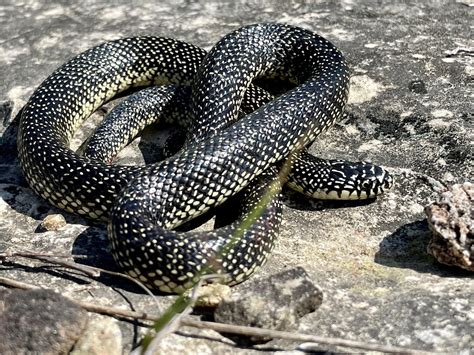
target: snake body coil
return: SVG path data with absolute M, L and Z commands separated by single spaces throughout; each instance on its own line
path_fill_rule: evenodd
M 348 70 L 343 56 L 331 43 L 307 30 L 281 24 L 259 24 L 242 28 L 223 38 L 207 55 L 199 48 L 177 40 L 155 37 L 128 38 L 102 44 L 75 57 L 51 75 L 35 92 L 25 107 L 21 118 L 18 145 L 21 167 L 31 187 L 40 195 L 56 206 L 91 218 L 109 220 L 109 232 L 114 258 L 125 271 L 144 282 L 149 287 L 168 292 L 180 292 L 191 286 L 203 272 L 218 272 L 230 274 L 232 283 L 247 278 L 265 260 L 278 231 L 281 209 L 278 199 L 269 202 L 249 227 L 242 227 L 257 201 L 264 200 L 269 182 L 275 182 L 275 165 L 312 142 L 315 137 L 342 115 L 348 94 Z M 98 160 L 78 155 L 68 148 L 69 141 L 79 124 L 103 103 L 129 87 L 152 84 L 192 85 L 190 139 L 183 150 L 162 162 L 142 167 L 108 165 Z M 338 169 L 332 178 L 313 176 L 313 183 L 323 185 L 328 195 L 370 197 L 391 186 L 391 177 L 384 171 L 365 164 L 358 174 Z M 177 233 L 174 229 L 241 192 L 242 208 L 235 212 L 239 222 L 207 233 Z M 241 119 L 237 120 L 244 96 L 253 80 L 259 77 L 284 77 L 295 83 L 296 87 Z M 351 187 L 361 176 L 371 181 L 364 191 Z M 241 233 L 243 237 L 229 243 L 235 233 Z M 300 167 L 295 176 L 302 175 Z

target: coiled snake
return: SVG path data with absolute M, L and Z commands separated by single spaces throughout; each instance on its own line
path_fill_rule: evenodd
M 124 270 L 150 287 L 167 292 L 181 292 L 194 284 L 202 273 L 215 272 L 228 274 L 232 283 L 243 280 L 262 264 L 272 247 L 281 219 L 281 205 L 277 194 L 267 202 L 268 186 L 277 191 L 282 178 L 275 171 L 287 157 L 307 146 L 343 113 L 348 93 L 348 69 L 343 56 L 331 43 L 310 31 L 287 25 L 269 23 L 246 26 L 226 36 L 206 55 L 202 49 L 178 40 L 156 37 L 134 37 L 108 42 L 88 50 L 67 62 L 44 81 L 28 101 L 21 116 L 18 145 L 21 168 L 32 189 L 55 206 L 90 218 L 109 220 L 109 234 L 114 258 Z M 129 166 L 109 165 L 94 157 L 78 155 L 68 147 L 72 135 L 81 122 L 105 102 L 126 89 L 151 84 L 191 85 L 190 117 L 187 122 L 188 138 L 184 148 L 164 161 L 146 166 Z M 314 197 L 345 198 L 366 198 L 375 196 L 391 186 L 392 180 L 385 170 L 370 164 L 323 160 L 302 153 L 294 158 L 294 164 L 287 179 L 291 186 Z M 178 232 L 173 229 L 230 199 L 239 205 L 232 212 L 237 221 L 209 232 Z M 238 120 L 243 100 L 253 101 L 261 90 L 251 84 L 256 77 L 285 78 L 295 84 L 294 88 Z M 127 143 L 147 122 L 133 119 L 115 125 L 118 129 L 108 137 L 120 135 L 121 144 L 110 139 L 113 148 Z M 162 102 L 172 102 L 181 88 L 166 86 L 156 100 Z M 264 205 L 249 225 L 243 227 L 259 202 Z M 104 124 L 105 131 L 113 131 L 110 125 Z M 241 233 L 237 240 L 231 236 Z

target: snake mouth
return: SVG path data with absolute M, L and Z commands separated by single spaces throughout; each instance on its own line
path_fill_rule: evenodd
M 388 171 L 381 167 L 367 162 L 353 162 L 338 160 L 324 160 L 318 159 L 312 169 L 304 170 L 305 181 L 296 179 L 301 177 L 290 173 L 290 177 L 287 183 L 289 187 L 305 195 L 316 199 L 325 200 L 358 200 L 373 199 L 392 188 L 394 182 L 393 178 Z M 302 172 L 297 169 L 295 173 L 297 174 Z
M 361 199 L 365 198 L 366 199 L 375 198 L 379 195 L 385 192 L 393 187 L 394 181 L 393 177 L 384 169 L 378 166 L 372 166 L 370 171 L 374 173 L 373 176 L 369 177 L 364 174 L 360 175 L 360 193 Z

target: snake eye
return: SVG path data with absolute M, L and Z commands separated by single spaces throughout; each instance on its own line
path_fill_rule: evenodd
M 383 184 L 384 188 L 389 189 L 393 186 L 393 183 L 394 181 L 392 177 L 388 175 L 387 174 L 384 180 L 384 183 Z

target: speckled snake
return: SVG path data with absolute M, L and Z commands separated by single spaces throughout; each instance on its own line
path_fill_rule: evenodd
M 194 284 L 202 273 L 215 272 L 228 274 L 230 282 L 238 282 L 249 276 L 265 259 L 272 247 L 281 220 L 281 204 L 276 197 L 264 205 L 255 220 L 243 230 L 242 224 L 265 196 L 270 182 L 280 181 L 275 171 L 287 157 L 307 146 L 343 113 L 348 93 L 349 81 L 347 65 L 341 52 L 325 39 L 307 30 L 287 25 L 269 23 L 246 26 L 231 33 L 218 42 L 208 54 L 193 45 L 173 39 L 157 37 L 132 37 L 105 43 L 90 49 L 72 59 L 58 69 L 39 86 L 26 105 L 21 116 L 18 146 L 21 167 L 32 189 L 57 207 L 92 218 L 108 220 L 112 252 L 117 262 L 126 272 L 152 288 L 167 292 L 180 292 Z M 184 148 L 164 161 L 145 166 L 109 165 L 99 160 L 77 154 L 69 148 L 69 141 L 79 124 L 105 102 L 126 89 L 151 84 L 176 85 L 167 89 L 172 97 L 177 85 L 191 85 L 190 120 L 188 124 L 188 139 Z M 391 186 L 392 180 L 386 171 L 371 164 L 321 160 L 303 152 L 295 160 L 287 180 L 291 186 L 314 197 L 345 198 L 366 198 L 375 196 Z M 244 96 L 249 94 L 255 78 L 285 78 L 294 84 L 293 88 L 239 120 L 239 114 Z M 175 228 L 236 196 L 240 201 L 235 213 L 237 221 L 209 232 L 176 232 Z M 129 133 L 121 133 L 131 139 L 139 130 L 129 122 Z M 242 236 L 229 244 L 238 231 Z

